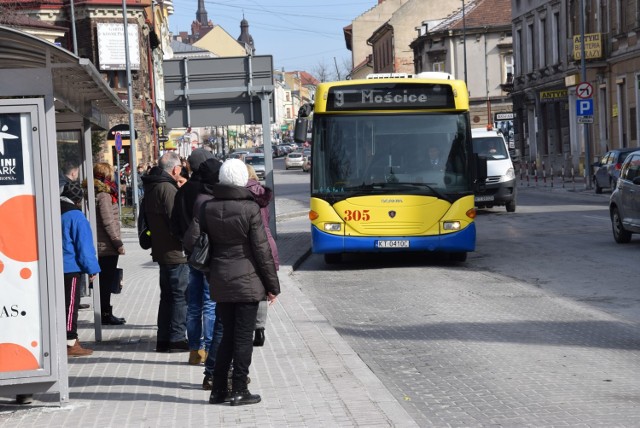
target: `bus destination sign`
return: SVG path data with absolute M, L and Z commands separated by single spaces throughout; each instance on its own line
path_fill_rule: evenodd
M 452 86 L 444 84 L 407 84 L 391 83 L 368 84 L 330 87 L 328 94 L 326 110 L 331 111 L 378 110 L 444 109 L 456 108 Z

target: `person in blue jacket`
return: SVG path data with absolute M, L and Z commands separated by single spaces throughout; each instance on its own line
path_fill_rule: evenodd
M 91 282 L 100 271 L 100 268 L 93 242 L 91 227 L 80 207 L 85 194 L 80 183 L 73 181 L 66 183 L 60 197 L 62 229 L 63 263 L 65 295 L 66 332 L 67 336 L 67 355 L 74 357 L 91 355 L 93 350 L 82 347 L 78 339 L 77 326 L 78 311 L 81 297 L 80 288 L 80 278 L 82 274 L 88 274 Z

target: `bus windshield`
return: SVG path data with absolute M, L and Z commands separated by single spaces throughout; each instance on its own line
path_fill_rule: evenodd
M 313 126 L 313 161 L 311 190 L 313 195 L 320 197 L 342 198 L 370 194 L 409 194 L 430 195 L 452 201 L 461 196 L 472 193 L 472 175 L 469 167 L 471 155 L 468 142 L 470 135 L 468 113 L 431 113 L 425 114 L 410 114 L 406 113 L 389 115 L 374 114 L 362 115 L 315 115 Z

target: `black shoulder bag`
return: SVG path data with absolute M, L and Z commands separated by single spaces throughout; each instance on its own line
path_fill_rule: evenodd
M 188 263 L 195 269 L 205 272 L 209 272 L 209 266 L 210 256 L 209 251 L 210 249 L 208 236 L 206 232 L 206 228 L 205 207 L 208 201 L 201 205 L 198 219 L 200 227 L 200 234 L 194 244 L 193 249 L 188 259 Z
M 146 250 L 152 248 L 151 233 L 146 220 L 146 216 L 144 206 L 144 197 L 139 203 L 139 209 L 137 227 L 139 240 L 139 244 L 141 248 Z

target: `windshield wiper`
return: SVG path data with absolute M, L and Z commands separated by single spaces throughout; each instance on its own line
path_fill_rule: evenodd
M 366 194 L 369 192 L 376 192 L 374 193 L 384 192 L 393 189 L 401 189 L 409 187 L 424 189 L 427 189 L 439 198 L 451 202 L 450 197 L 433 187 L 434 182 L 430 184 L 424 183 L 415 183 L 395 182 L 391 183 L 385 182 L 374 182 L 376 183 L 364 184 L 358 186 L 354 186 L 343 188 L 347 192 L 354 192 L 357 194 L 361 193 Z
M 445 200 L 451 203 L 451 199 L 445 194 L 435 188 L 432 184 L 436 184 L 434 183 L 429 184 L 427 183 L 407 183 L 401 182 L 403 183 L 396 183 L 396 185 L 404 185 L 417 187 L 421 188 L 425 188 L 429 190 L 439 198 Z

